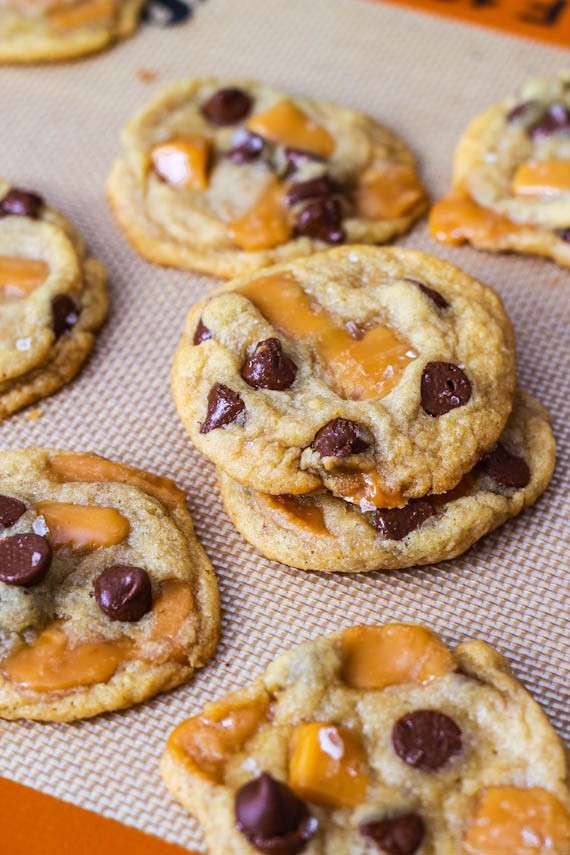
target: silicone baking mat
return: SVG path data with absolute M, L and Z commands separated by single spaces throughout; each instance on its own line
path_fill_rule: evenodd
M 0 426 L 0 448 L 37 444 L 92 450 L 175 478 L 187 491 L 197 530 L 217 570 L 224 609 L 223 637 L 216 656 L 192 684 L 129 711 L 67 726 L 18 723 L 1 724 L 0 774 L 187 846 L 200 846 L 199 830 L 167 793 L 157 771 L 164 740 L 174 725 L 207 702 L 249 681 L 281 651 L 298 642 L 358 622 L 401 620 L 428 622 L 451 643 L 478 635 L 497 645 L 548 712 L 560 734 L 570 737 L 568 611 L 570 400 L 570 274 L 546 262 L 516 257 L 496 257 L 461 248 L 447 250 L 429 240 L 423 223 L 402 243 L 444 256 L 496 288 L 504 297 L 518 334 L 521 382 L 550 408 L 559 445 L 558 467 L 551 488 L 538 505 L 457 560 L 431 568 L 385 575 L 333 576 L 296 572 L 265 560 L 244 544 L 224 514 L 214 486 L 213 468 L 192 449 L 176 416 L 169 394 L 169 363 L 189 305 L 213 287 L 213 280 L 148 265 L 132 252 L 112 222 L 105 203 L 104 181 L 118 148 L 118 133 L 129 115 L 166 81 L 186 75 L 216 74 L 261 76 L 276 85 L 360 107 L 380 118 L 414 145 L 433 198 L 447 191 L 453 147 L 472 115 L 519 85 L 529 75 L 554 72 L 570 59 L 565 51 L 385 5 L 345 0 L 208 0 L 187 25 L 171 29 L 143 28 L 131 41 L 99 57 L 59 67 L 0 69 L 0 87 L 3 121 L 0 172 L 16 184 L 38 189 L 77 222 L 95 253 L 109 265 L 113 307 L 93 358 L 76 383 L 41 404 L 41 417 L 32 422 L 23 413 Z M 141 81 L 141 70 L 156 71 L 159 77 L 151 84 Z

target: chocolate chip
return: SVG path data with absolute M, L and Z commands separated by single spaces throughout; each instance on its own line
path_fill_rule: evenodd
M 372 524 L 387 540 L 401 540 L 413 531 L 420 527 L 427 519 L 436 514 L 436 510 L 430 499 L 411 499 L 403 508 L 385 508 L 374 511 L 370 518 Z
M 564 104 L 558 103 L 554 103 L 549 105 L 541 119 L 529 127 L 529 133 L 532 139 L 537 139 L 550 136 L 557 132 L 570 130 L 570 112 Z
M 244 130 L 235 138 L 233 148 L 228 152 L 227 157 L 235 163 L 238 164 L 250 163 L 260 158 L 266 148 L 266 142 L 260 135 Z
M 37 219 L 44 204 L 43 198 L 39 195 L 29 191 L 13 188 L 4 196 L 0 202 L 0 218 L 6 216 L 15 215 Z
M 450 717 L 438 711 L 429 709 L 420 709 L 405 715 L 396 722 L 392 731 L 392 742 L 395 752 L 406 764 L 423 771 L 435 771 L 447 763 L 450 758 L 462 750 L 462 736 L 460 728 Z
M 147 0 L 143 9 L 142 18 L 145 22 L 149 22 L 164 27 L 177 25 L 183 23 L 191 17 L 193 11 L 186 0 Z
M 521 489 L 528 485 L 531 475 L 528 465 L 522 457 L 511 453 L 499 442 L 494 449 L 483 457 L 479 465 L 495 482 L 505 487 Z
M 0 528 L 6 529 L 12 526 L 26 511 L 26 505 L 19 500 L 9 496 L 0 495 Z
M 523 102 L 517 105 L 512 109 L 509 112 L 506 117 L 506 121 L 509 123 L 513 123 L 519 120 L 527 117 L 530 112 L 536 110 L 540 105 L 539 101 L 531 100 L 532 101 Z
M 425 825 L 423 819 L 416 813 L 410 813 L 395 817 L 376 821 L 364 822 L 359 825 L 359 831 L 366 838 L 370 839 L 387 855 L 413 855 L 419 848 L 425 835 Z
M 317 433 L 310 447 L 323 457 L 344 457 L 365 452 L 369 447 L 365 432 L 357 423 L 341 418 L 336 418 L 324 425 Z
M 200 433 L 204 434 L 218 428 L 223 427 L 235 421 L 243 413 L 245 413 L 245 405 L 240 395 L 225 385 L 217 382 L 211 389 L 208 396 L 208 404 L 206 418 L 200 428 Z
M 277 338 L 269 338 L 258 343 L 252 355 L 248 357 L 242 368 L 241 376 L 252 388 L 261 388 L 273 390 L 284 390 L 290 388 L 294 381 L 297 373 L 297 367 L 291 358 L 284 354 L 282 344 Z
M 34 586 L 42 582 L 50 567 L 52 559 L 52 550 L 48 541 L 43 537 L 34 533 L 12 535 L 0 541 L 0 581 L 12 586 L 29 587 Z
M 73 328 L 77 322 L 79 317 L 79 313 L 75 303 L 68 295 L 59 295 L 53 298 L 52 303 L 53 327 L 56 339 Z
M 324 175 L 307 181 L 293 183 L 290 187 L 285 197 L 288 205 L 292 206 L 302 201 L 313 199 L 328 198 L 338 191 L 338 185 L 328 175 Z
M 245 92 L 238 88 L 225 88 L 219 90 L 210 97 L 202 106 L 202 113 L 213 125 L 222 126 L 232 125 L 242 120 L 250 113 L 253 103 L 252 98 Z
M 431 416 L 441 416 L 458 407 L 465 405 L 470 400 L 472 388 L 470 381 L 462 370 L 457 366 L 451 363 L 441 362 L 429 362 L 424 369 L 421 381 L 421 401 L 424 411 Z
M 259 777 L 242 786 L 235 795 L 235 814 L 237 828 L 258 851 L 275 855 L 295 855 L 303 850 L 318 828 L 317 820 L 311 816 L 305 803 L 296 796 L 289 787 L 275 779 L 269 773 L 262 773 Z
M 342 207 L 338 199 L 331 196 L 311 201 L 298 213 L 295 224 L 295 235 L 300 236 L 305 236 L 320 240 L 330 244 L 338 244 L 345 241 L 346 235 L 342 225 Z
M 560 229 L 556 230 L 556 233 L 559 238 L 565 242 L 566 242 L 570 243 L 570 228 L 562 228 L 564 229 Z
M 210 330 L 206 327 L 201 318 L 195 330 L 193 338 L 193 344 L 198 345 L 207 340 L 209 340 L 212 338 L 212 334 Z
M 95 579 L 94 586 L 95 599 L 100 609 L 111 621 L 137 622 L 152 609 L 152 588 L 150 578 L 146 570 L 133 566 L 116 564 L 106 569 Z
M 438 308 L 445 309 L 450 305 L 446 299 L 437 291 L 416 280 L 407 278 L 409 279 L 405 280 L 419 287 L 424 294 L 435 303 Z

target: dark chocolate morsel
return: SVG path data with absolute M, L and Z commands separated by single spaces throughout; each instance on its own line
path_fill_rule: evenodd
M 510 488 L 522 489 L 528 485 L 531 475 L 528 465 L 522 457 L 512 454 L 499 442 L 494 449 L 482 458 L 479 465 L 489 477 L 502 486 Z
M 402 761 L 415 768 L 424 771 L 436 771 L 462 750 L 462 733 L 455 721 L 445 714 L 431 709 L 420 709 L 404 715 L 395 724 L 392 731 L 392 743 L 395 751 Z
M 317 432 L 311 446 L 322 457 L 344 457 L 365 452 L 369 447 L 365 432 L 357 423 L 341 418 L 336 418 L 327 423 Z
M 202 106 L 202 113 L 208 121 L 217 126 L 233 125 L 247 117 L 253 105 L 253 100 L 246 92 L 238 88 L 223 88 L 214 93 Z
M 211 389 L 208 395 L 208 404 L 206 417 L 200 428 L 200 433 L 204 434 L 218 428 L 223 427 L 235 421 L 243 413 L 245 413 L 245 405 L 240 395 L 225 385 L 217 382 Z
M 31 587 L 41 583 L 45 577 L 50 567 L 52 559 L 52 549 L 47 539 L 34 533 L 12 535 L 0 541 L 0 581 L 12 586 Z
M 150 578 L 146 570 L 133 566 L 116 564 L 106 569 L 95 579 L 94 586 L 95 599 L 102 612 L 112 621 L 137 622 L 152 609 L 152 588 Z
M 556 230 L 557 237 L 558 236 L 562 241 L 570 243 L 570 228 L 563 228 Z
M 441 362 L 429 362 L 424 369 L 421 381 L 421 399 L 422 407 L 426 413 L 434 417 L 443 415 L 456 408 L 464 405 L 470 400 L 472 388 L 470 381 L 462 370 L 457 366 L 451 363 Z
M 330 244 L 339 244 L 344 242 L 346 238 L 342 223 L 343 214 L 341 204 L 338 199 L 330 196 L 311 200 L 300 210 L 296 218 L 295 227 L 295 235 L 314 238 Z
M 193 344 L 198 345 L 207 340 L 210 340 L 212 337 L 211 331 L 205 326 L 201 318 L 195 330 L 193 338 Z
M 56 339 L 73 328 L 77 322 L 79 317 L 79 313 L 75 303 L 68 295 L 59 295 L 53 298 L 52 303 L 53 327 Z
M 412 812 L 395 817 L 374 821 L 362 822 L 359 826 L 360 833 L 366 838 L 371 840 L 379 847 L 380 851 L 389 855 L 414 855 L 421 845 L 425 835 L 425 824 L 421 816 Z
M 12 497 L 4 495 L 0 495 L 0 528 L 4 529 L 9 528 L 26 512 L 26 505 L 21 501 Z
M 227 157 L 235 163 L 238 164 L 250 163 L 258 159 L 263 153 L 266 148 L 266 141 L 259 135 L 249 131 L 243 130 L 239 134 L 234 141 L 233 147 L 228 152 Z
M 13 188 L 4 196 L 0 202 L 0 218 L 6 216 L 15 215 L 37 219 L 44 204 L 43 198 L 39 195 L 35 193 L 17 188 Z
M 401 540 L 413 531 L 420 527 L 425 521 L 436 514 L 436 509 L 429 499 L 411 499 L 403 508 L 385 508 L 374 511 L 370 517 L 371 523 L 386 540 Z
M 541 119 L 529 127 L 529 133 L 532 139 L 537 139 L 550 136 L 558 132 L 570 130 L 570 112 L 564 104 L 560 103 L 553 103 L 548 106 Z
M 522 102 L 509 111 L 506 116 L 506 122 L 511 123 L 516 122 L 527 117 L 530 112 L 540 108 L 540 102 L 531 99 L 530 101 Z
M 258 342 L 253 353 L 247 358 L 242 368 L 241 376 L 252 388 L 261 388 L 280 391 L 290 388 L 294 381 L 297 373 L 297 367 L 293 360 L 284 353 L 281 341 L 276 338 L 270 338 L 265 340 Z
M 290 207 L 302 201 L 313 199 L 326 198 L 331 196 L 338 192 L 338 186 L 328 175 L 324 175 L 317 178 L 301 182 L 292 183 L 286 195 L 286 202 Z
M 445 309 L 449 307 L 448 301 L 437 291 L 416 280 L 407 278 L 407 281 L 417 286 L 427 297 L 433 301 L 438 308 Z
M 287 785 L 278 781 L 267 773 L 262 773 L 259 777 L 248 782 L 237 791 L 235 797 L 235 815 L 237 828 L 258 851 L 272 855 L 295 855 L 303 850 L 318 828 L 317 820 L 311 816 L 305 803 L 295 795 Z
M 183 23 L 191 17 L 192 13 L 192 8 L 187 0 L 147 0 L 142 13 L 142 19 L 146 22 L 155 23 L 161 26 L 172 26 Z

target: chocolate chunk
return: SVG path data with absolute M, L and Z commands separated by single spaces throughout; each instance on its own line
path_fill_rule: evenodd
M 424 369 L 421 381 L 421 403 L 425 412 L 434 417 L 443 415 L 456 408 L 464 405 L 470 400 L 472 388 L 470 381 L 462 370 L 457 366 L 451 363 L 441 362 L 429 362 Z
M 225 88 L 219 90 L 210 97 L 202 106 L 202 113 L 208 121 L 215 125 L 221 126 L 233 125 L 247 117 L 251 110 L 253 105 L 253 99 L 244 91 L 237 88 Z
M 11 527 L 26 511 L 26 505 L 19 500 L 9 496 L 0 495 L 0 528 L 5 529 Z
M 518 121 L 527 117 L 530 112 L 536 110 L 540 105 L 539 101 L 531 100 L 532 101 L 523 102 L 517 105 L 507 114 L 506 119 L 507 123 L 513 123 Z
M 294 381 L 297 373 L 297 367 L 291 358 L 284 354 L 282 344 L 278 338 L 269 338 L 258 343 L 252 355 L 248 357 L 242 368 L 241 376 L 252 388 L 261 388 L 273 390 L 284 390 L 290 388 Z
M 39 195 L 35 193 L 21 189 L 13 188 L 6 194 L 0 202 L 0 218 L 6 216 L 15 215 L 37 219 L 44 204 L 43 198 Z
M 438 711 L 429 709 L 420 709 L 405 715 L 396 722 L 392 731 L 392 742 L 395 752 L 406 764 L 423 771 L 434 771 L 442 767 L 456 754 L 462 750 L 462 736 L 460 728 L 450 717 Z
M 286 202 L 290 207 L 302 201 L 313 199 L 328 198 L 338 191 L 338 186 L 327 174 L 307 181 L 293 183 L 290 187 L 286 195 Z
M 245 413 L 245 405 L 240 395 L 225 385 L 217 382 L 211 389 L 208 396 L 208 404 L 206 417 L 200 428 L 200 433 L 204 434 L 218 428 L 223 427 L 235 421 L 243 413 Z
M 303 851 L 307 843 L 316 833 L 318 826 L 317 820 L 310 814 L 305 803 L 296 796 L 289 787 L 275 779 L 269 773 L 262 773 L 259 777 L 242 786 L 235 795 L 235 815 L 237 828 L 258 851 L 275 855 L 294 855 Z
M 556 230 L 556 233 L 559 238 L 564 241 L 570 243 L 570 228 L 562 228 L 564 229 L 560 229 Z
M 42 582 L 50 567 L 52 559 L 52 550 L 48 541 L 43 537 L 34 533 L 12 535 L 0 541 L 0 581 L 10 585 L 22 587 L 32 587 Z
M 95 599 L 102 612 L 113 621 L 137 622 L 152 609 L 152 588 L 150 578 L 146 570 L 133 566 L 116 564 L 106 569 L 95 579 L 94 586 Z
M 68 295 L 59 295 L 53 298 L 52 303 L 53 327 L 56 338 L 60 338 L 59 337 L 73 328 L 79 319 L 79 313 L 75 303 Z
M 235 138 L 233 148 L 228 152 L 227 157 L 235 163 L 238 164 L 250 163 L 260 158 L 266 148 L 266 141 L 259 135 L 249 131 L 244 130 Z
M 529 133 L 532 139 L 537 139 L 550 136 L 558 132 L 570 130 L 570 112 L 564 104 L 558 103 L 554 103 L 549 105 L 541 119 L 529 127 Z
M 505 487 L 521 489 L 528 485 L 531 475 L 528 465 L 522 457 L 511 453 L 499 442 L 494 449 L 483 457 L 479 465 L 494 481 Z
M 357 423 L 341 418 L 336 418 L 324 425 L 315 436 L 311 448 L 324 457 L 336 457 L 340 458 L 364 452 L 370 447 L 365 432 Z
M 403 508 L 385 508 L 374 511 L 370 518 L 372 524 L 387 540 L 401 540 L 413 531 L 420 527 L 427 519 L 436 514 L 436 509 L 429 499 L 411 499 Z
M 210 340 L 212 337 L 211 331 L 204 325 L 201 317 L 195 330 L 193 338 L 193 344 L 198 345 L 207 340 Z
M 142 18 L 145 22 L 149 22 L 164 27 L 177 25 L 183 23 L 191 17 L 193 11 L 187 0 L 147 0 L 144 6 L 142 14 Z
M 413 855 L 419 848 L 425 835 L 425 823 L 417 813 L 408 813 L 403 815 L 378 821 L 364 822 L 359 825 L 359 831 L 364 837 L 372 840 L 385 855 Z
M 305 236 L 320 240 L 330 244 L 339 244 L 345 241 L 346 235 L 342 225 L 342 206 L 338 199 L 331 196 L 311 201 L 298 213 L 295 224 L 295 235 L 300 236 Z
M 419 287 L 424 294 L 435 303 L 438 308 L 445 309 L 450 305 L 446 299 L 437 291 L 416 280 L 407 278 L 407 281 Z

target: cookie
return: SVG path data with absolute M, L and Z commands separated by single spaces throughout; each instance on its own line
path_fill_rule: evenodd
M 555 444 L 547 413 L 530 395 L 520 391 L 506 429 L 499 442 L 451 492 L 413 500 L 399 508 L 375 508 L 374 482 L 364 472 L 347 475 L 346 484 L 347 501 L 324 491 L 306 496 L 271 496 L 243 487 L 219 470 L 218 481 L 226 511 L 244 538 L 266 557 L 300 569 L 349 572 L 396 569 L 435 563 L 458 556 L 482 537 L 535 502 L 548 486 L 554 468 Z
M 196 537 L 183 493 L 172 481 L 90 454 L 32 448 L 0 453 L 0 623 L 2 647 L 0 662 L 0 718 L 70 721 L 130 706 L 185 682 L 210 658 L 216 645 L 219 631 L 218 591 L 212 566 Z
M 0 180 L 0 420 L 28 405 L 55 392 L 75 377 L 93 349 L 96 333 L 103 324 L 108 310 L 107 273 L 101 262 L 87 255 L 83 241 L 74 228 L 59 214 L 48 207 L 40 196 L 30 191 L 12 188 Z
M 530 855 L 544 853 L 567 855 L 570 851 L 570 798 L 564 749 L 543 712 L 512 674 L 502 656 L 482 640 L 465 641 L 452 651 L 427 627 L 409 624 L 387 624 L 380 626 L 361 626 L 304 644 L 278 657 L 261 676 L 246 688 L 206 707 L 200 714 L 182 723 L 170 736 L 162 762 L 162 774 L 170 791 L 202 824 L 209 851 L 229 855 L 267 853 L 317 855 L 414 855 Z
M 493 251 L 513 251 L 548 257 L 565 267 L 570 266 L 570 72 L 563 72 L 554 78 L 530 80 L 518 95 L 488 109 L 471 123 L 458 145 L 454 158 L 453 189 L 451 195 L 437 203 L 431 211 L 429 224 L 432 236 L 446 243 L 459 244 L 467 242 L 478 248 Z
M 450 490 L 498 439 L 511 411 L 515 385 L 515 358 L 512 326 L 496 293 L 454 267 L 426 254 L 405 249 L 356 246 L 339 248 L 231 282 L 191 309 L 173 364 L 172 379 L 175 404 L 193 443 L 231 478 L 255 490 L 275 494 L 300 494 L 325 486 L 334 492 L 346 471 L 375 471 L 387 505 L 399 505 L 409 498 Z
M 69 60 L 99 51 L 128 36 L 136 29 L 144 0 L 39 0 L 5 0 L 0 7 L 0 63 L 15 63 L 22 64 Z
M 330 245 L 342 243 L 383 243 L 408 230 L 425 209 L 427 200 L 408 147 L 370 116 L 351 109 L 281 92 L 255 81 L 210 79 L 184 80 L 166 88 L 128 124 L 123 134 L 123 153 L 115 164 L 108 185 L 109 199 L 116 218 L 135 249 L 151 262 L 228 277 L 252 272 L 268 265 L 301 257 Z

